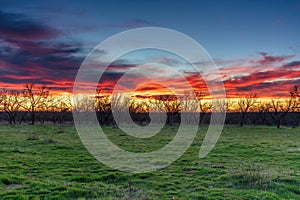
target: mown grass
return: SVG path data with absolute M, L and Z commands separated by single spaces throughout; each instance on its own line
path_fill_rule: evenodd
M 118 171 L 109 168 L 99 162 L 92 156 L 88 152 L 82 144 L 73 126 L 36 125 L 2 126 L 0 132 L 0 199 L 300 199 L 300 129 L 285 128 L 277 129 L 273 127 L 248 127 L 226 126 L 217 144 L 211 153 L 205 159 L 199 159 L 198 155 L 202 140 L 206 132 L 207 127 L 200 127 L 196 138 L 192 145 L 183 156 L 171 165 L 161 170 L 149 173 L 133 174 Z M 136 139 L 123 133 L 118 129 L 110 127 L 104 128 L 107 135 L 114 143 L 127 150 L 138 152 L 146 152 L 158 149 L 171 141 L 178 127 L 168 126 L 163 129 L 160 134 L 150 139 Z

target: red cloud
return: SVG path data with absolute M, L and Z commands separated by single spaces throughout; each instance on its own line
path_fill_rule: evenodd
M 300 66 L 298 62 L 291 62 L 294 64 L 287 64 L 280 67 L 276 67 L 276 70 L 262 71 L 257 71 L 240 77 L 230 78 L 224 82 L 226 90 L 229 96 L 237 96 L 249 93 L 249 91 L 256 92 L 261 96 L 266 97 L 270 97 L 276 95 L 280 96 L 284 95 L 284 96 L 288 95 L 289 90 L 295 85 L 300 83 Z M 243 72 L 247 71 L 242 68 L 236 68 L 240 70 Z M 237 74 L 239 72 L 234 72 Z

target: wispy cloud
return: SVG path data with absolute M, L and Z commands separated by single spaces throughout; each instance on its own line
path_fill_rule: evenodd
M 280 62 L 287 60 L 294 57 L 294 55 L 282 56 L 272 56 L 267 54 L 269 53 L 263 52 L 259 52 L 259 55 L 263 56 L 262 57 L 262 59 L 258 60 L 257 63 L 261 65 L 267 65 Z
M 139 27 L 148 26 L 152 23 L 151 22 L 143 19 L 133 19 L 133 20 L 125 22 L 119 24 L 111 25 L 111 27 L 124 28 L 134 28 Z

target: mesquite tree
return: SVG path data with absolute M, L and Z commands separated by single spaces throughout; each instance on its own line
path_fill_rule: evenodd
M 10 124 L 15 124 L 17 115 L 24 100 L 21 96 L 21 91 L 15 90 L 10 90 L 2 89 L 4 90 L 0 91 L 0 109 L 4 114 L 6 119 L 9 123 Z
M 245 97 L 239 99 L 237 102 L 238 109 L 241 114 L 240 122 L 240 126 L 243 127 L 244 123 L 246 122 L 246 118 L 247 114 L 250 110 L 257 102 L 257 95 L 251 93 L 251 94 Z
M 24 109 L 26 109 L 30 114 L 31 120 L 31 124 L 35 125 L 35 119 L 36 113 L 38 110 L 39 112 L 41 108 L 45 107 L 44 105 L 46 102 L 47 98 L 49 94 L 49 89 L 45 86 L 35 87 L 35 84 L 33 83 L 26 83 L 24 86 L 23 94 L 26 99 L 26 104 L 23 105 Z
M 281 126 L 285 118 L 288 113 L 293 111 L 298 107 L 299 103 L 298 96 L 299 98 L 298 88 L 296 87 L 290 92 L 290 96 L 289 99 L 285 99 L 273 98 L 269 104 L 270 112 L 272 120 L 274 121 L 278 129 Z

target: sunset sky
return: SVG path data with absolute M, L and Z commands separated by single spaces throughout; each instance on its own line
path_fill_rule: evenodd
M 27 82 L 33 82 L 51 87 L 53 92 L 72 92 L 73 83 L 78 69 L 83 60 L 96 45 L 107 38 L 122 31 L 140 27 L 161 27 L 173 29 L 181 32 L 193 38 L 203 46 L 214 60 L 221 73 L 228 97 L 237 97 L 245 95 L 252 91 L 257 93 L 259 97 L 286 96 L 294 85 L 300 85 L 300 1 L 269 1 L 265 0 L 255 1 L 169 1 L 165 0 L 155 1 L 58 1 L 54 0 L 50 1 L 22 1 L 0 0 L 0 88 L 19 89 Z M 109 72 L 103 79 L 101 83 L 103 88 L 107 88 L 117 81 L 126 71 L 142 63 L 155 61 L 165 63 L 187 73 L 187 78 L 193 87 L 198 88 L 203 87 L 203 81 L 185 69 L 185 64 L 169 54 L 155 51 L 143 51 L 124 56 L 113 63 Z M 160 91 L 157 85 L 148 84 L 138 90 Z

